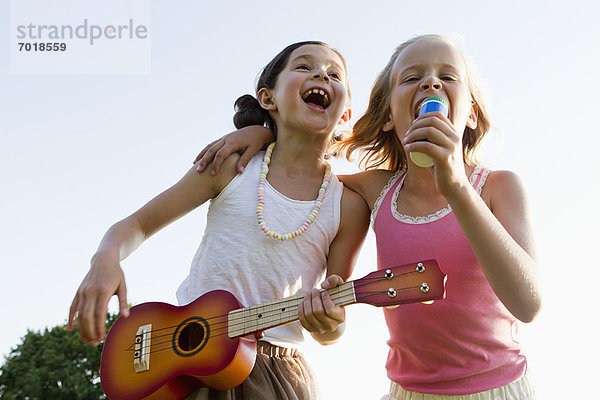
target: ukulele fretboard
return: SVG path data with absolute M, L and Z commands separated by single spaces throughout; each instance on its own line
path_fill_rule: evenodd
M 293 296 L 287 298 L 235 310 L 229 312 L 228 317 L 228 336 L 232 338 L 263 330 L 294 321 L 298 319 L 298 307 L 303 300 L 303 296 Z M 339 306 L 345 306 L 356 302 L 353 282 L 346 282 L 334 288 L 327 290 L 334 303 Z

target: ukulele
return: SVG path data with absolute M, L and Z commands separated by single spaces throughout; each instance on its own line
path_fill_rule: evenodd
M 298 308 L 304 297 L 298 295 L 245 308 L 229 291 L 217 290 L 206 293 L 187 305 L 179 307 L 159 302 L 149 302 L 132 307 L 128 318 L 119 317 L 109 331 L 103 347 L 100 370 L 102 388 L 110 400 L 133 400 L 144 399 L 179 400 L 198 387 L 206 387 L 223 390 L 239 386 L 249 375 L 256 359 L 256 332 L 298 320 Z M 406 303 L 425 302 L 445 298 L 445 277 L 436 260 L 428 260 L 372 272 L 360 279 L 344 283 L 327 291 L 334 303 L 339 306 L 360 303 L 391 307 Z

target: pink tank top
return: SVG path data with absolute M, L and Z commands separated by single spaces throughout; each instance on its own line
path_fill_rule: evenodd
M 515 339 L 517 322 L 496 296 L 486 278 L 450 207 L 426 217 L 408 217 L 397 212 L 396 201 L 405 176 L 405 171 L 399 171 L 390 180 L 382 192 L 373 210 L 372 219 L 376 238 L 379 269 L 429 259 L 437 259 L 441 267 L 447 275 L 446 299 L 429 304 L 412 304 L 384 310 L 386 321 L 390 334 L 388 344 L 390 348 L 386 365 L 389 378 L 407 390 L 416 392 L 449 395 L 459 395 L 470 394 L 502 386 L 519 379 L 526 372 L 527 362 L 520 345 Z M 470 178 L 473 187 L 480 193 L 490 170 L 477 167 Z

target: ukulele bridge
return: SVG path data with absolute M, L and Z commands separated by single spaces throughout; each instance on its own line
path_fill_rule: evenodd
M 141 326 L 139 327 L 135 337 L 134 356 L 133 361 L 135 372 L 138 373 L 149 370 L 150 356 L 151 335 L 152 323 L 147 325 Z

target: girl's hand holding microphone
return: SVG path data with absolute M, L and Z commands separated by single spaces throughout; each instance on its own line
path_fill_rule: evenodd
M 447 197 L 452 189 L 459 189 L 463 185 L 469 185 L 464 166 L 462 143 L 462 137 L 448 118 L 448 108 L 445 101 L 438 97 L 426 97 L 418 107 L 418 115 L 402 140 L 405 150 L 414 164 L 418 167 L 427 168 L 433 167 L 432 172 L 436 182 L 436 187 L 439 192 Z

